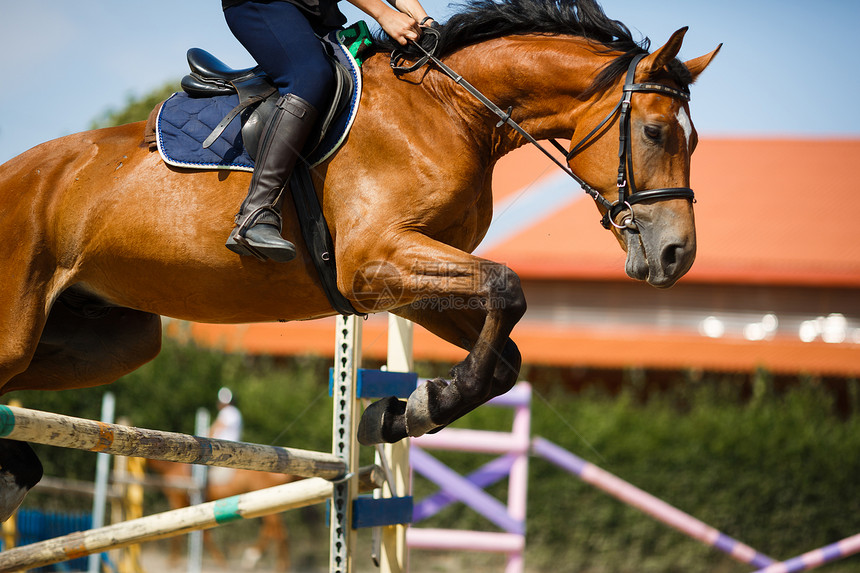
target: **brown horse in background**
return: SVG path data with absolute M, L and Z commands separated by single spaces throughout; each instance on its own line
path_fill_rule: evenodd
M 285 205 L 283 235 L 298 246 L 299 256 L 286 265 L 231 254 L 223 245 L 251 174 L 220 171 L 191 171 L 169 167 L 143 142 L 143 122 L 72 135 L 37 146 L 0 166 L 0 257 L 5 266 L 0 291 L 0 386 L 3 392 L 19 389 L 55 390 L 108 384 L 155 357 L 161 348 L 161 315 L 199 322 L 236 323 L 317 318 L 333 315 L 290 205 Z M 498 118 L 434 66 L 398 76 L 390 70 L 388 53 L 376 53 L 365 60 L 360 110 L 345 146 L 314 171 L 316 189 L 335 244 L 338 289 L 360 312 L 390 311 L 413 321 L 470 353 L 451 370 L 451 381 L 431 380 L 405 402 L 394 400 L 364 412 L 364 441 L 395 441 L 441 427 L 514 386 L 522 359 L 510 333 L 527 309 L 518 276 L 504 265 L 471 255 L 488 229 L 492 216 L 492 173 L 495 162 L 527 140 L 498 122 Z M 664 46 L 649 54 L 620 23 L 607 17 L 592 0 L 502 0 L 491 4 L 477 0 L 441 28 L 440 57 L 538 139 L 581 140 L 606 117 L 621 98 L 625 70 L 638 54 L 646 54 L 633 71 L 636 80 L 684 91 L 709 64 L 716 52 L 682 63 L 676 59 L 686 30 L 678 30 Z M 659 93 L 633 93 L 629 119 L 632 176 L 641 190 L 690 187 L 690 157 L 698 141 L 686 101 Z M 636 206 L 636 223 L 610 229 L 627 255 L 627 275 L 661 288 L 672 286 L 693 264 L 696 248 L 693 206 L 688 197 L 647 199 Z M 617 197 L 618 121 L 611 118 L 567 164 L 610 203 Z M 0 465 L 31 467 L 32 452 L 6 441 L 0 448 Z M 12 492 L 0 499 L 0 518 L 5 517 L 24 495 Z M 13 481 L 24 491 L 28 485 L 19 471 Z
M 208 479 L 204 497 L 206 501 L 212 501 L 296 481 L 297 477 L 283 474 L 227 468 L 209 468 L 210 473 L 214 469 L 222 475 L 216 479 Z M 290 567 L 290 558 L 288 532 L 279 513 L 260 517 L 260 530 L 254 548 L 250 548 L 254 553 L 245 552 L 252 557 L 246 561 L 243 555 L 243 568 L 252 568 L 270 545 L 274 548 L 277 567 L 281 571 L 288 571 Z M 191 466 L 187 464 L 155 460 L 147 460 L 147 466 L 164 478 L 169 483 L 172 479 L 179 483 L 188 483 L 191 477 Z M 181 487 L 170 487 L 166 485 L 161 488 L 172 510 L 190 505 L 188 489 Z M 211 539 L 210 530 L 203 531 L 206 551 L 222 566 L 227 566 L 227 560 L 223 553 Z M 178 537 L 172 537 L 170 561 L 174 563 L 178 560 L 179 550 Z

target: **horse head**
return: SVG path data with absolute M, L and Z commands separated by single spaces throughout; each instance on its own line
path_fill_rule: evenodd
M 688 87 L 710 63 L 721 47 L 704 56 L 682 63 L 676 60 L 687 28 L 674 32 L 667 44 L 650 54 L 632 59 L 623 87 L 618 85 L 600 96 L 601 105 L 590 106 L 577 124 L 570 156 L 570 166 L 595 188 L 613 208 L 599 207 L 608 214 L 604 220 L 627 254 L 625 269 L 628 276 L 660 288 L 670 287 L 691 268 L 696 256 L 696 235 L 690 183 L 690 162 L 698 137 L 690 117 Z M 607 169 L 607 156 L 614 157 L 617 151 L 619 159 L 619 172 Z M 601 124 L 600 119 L 608 105 L 616 105 L 605 118 L 615 120 Z M 591 129 L 595 125 L 605 125 L 583 138 L 577 131 Z M 610 136 L 614 124 L 619 124 L 619 141 Z M 621 103 L 617 103 L 617 90 L 624 92 Z

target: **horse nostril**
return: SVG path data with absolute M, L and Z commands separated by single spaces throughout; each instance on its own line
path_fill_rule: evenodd
M 668 244 L 663 250 L 661 254 L 661 262 L 665 273 L 671 274 L 679 263 L 683 256 L 684 246 L 675 244 Z

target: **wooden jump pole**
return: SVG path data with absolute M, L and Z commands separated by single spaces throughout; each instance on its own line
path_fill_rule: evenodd
M 299 449 L 237 442 L 104 423 L 52 413 L 0 405 L 0 437 L 48 445 L 126 456 L 134 456 L 160 460 L 289 474 L 305 477 L 338 478 L 346 474 L 346 464 L 333 454 Z
M 157 540 L 197 530 L 211 528 L 240 519 L 248 519 L 281 512 L 322 502 L 331 497 L 336 484 L 320 477 L 303 480 L 198 505 L 165 512 L 92 530 L 74 533 L 42 542 L 16 548 L 0 553 L 0 573 L 34 568 L 147 541 Z M 382 477 L 378 467 L 371 466 L 361 470 L 354 481 L 358 489 L 369 491 L 381 485 Z

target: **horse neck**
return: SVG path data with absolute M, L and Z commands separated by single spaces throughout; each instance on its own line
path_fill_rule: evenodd
M 511 36 L 491 40 L 463 48 L 444 59 L 447 64 L 503 110 L 513 107 L 512 118 L 538 140 L 553 138 L 570 139 L 579 116 L 594 103 L 594 99 L 583 100 L 580 96 L 590 85 L 596 75 L 616 54 L 597 54 L 584 39 L 559 36 Z M 440 74 L 435 78 L 438 91 L 462 117 L 470 118 L 470 129 L 476 134 L 479 141 L 484 140 L 499 157 L 526 143 L 524 138 L 511 129 L 495 129 L 498 118 L 474 97 L 458 86 L 449 78 Z

